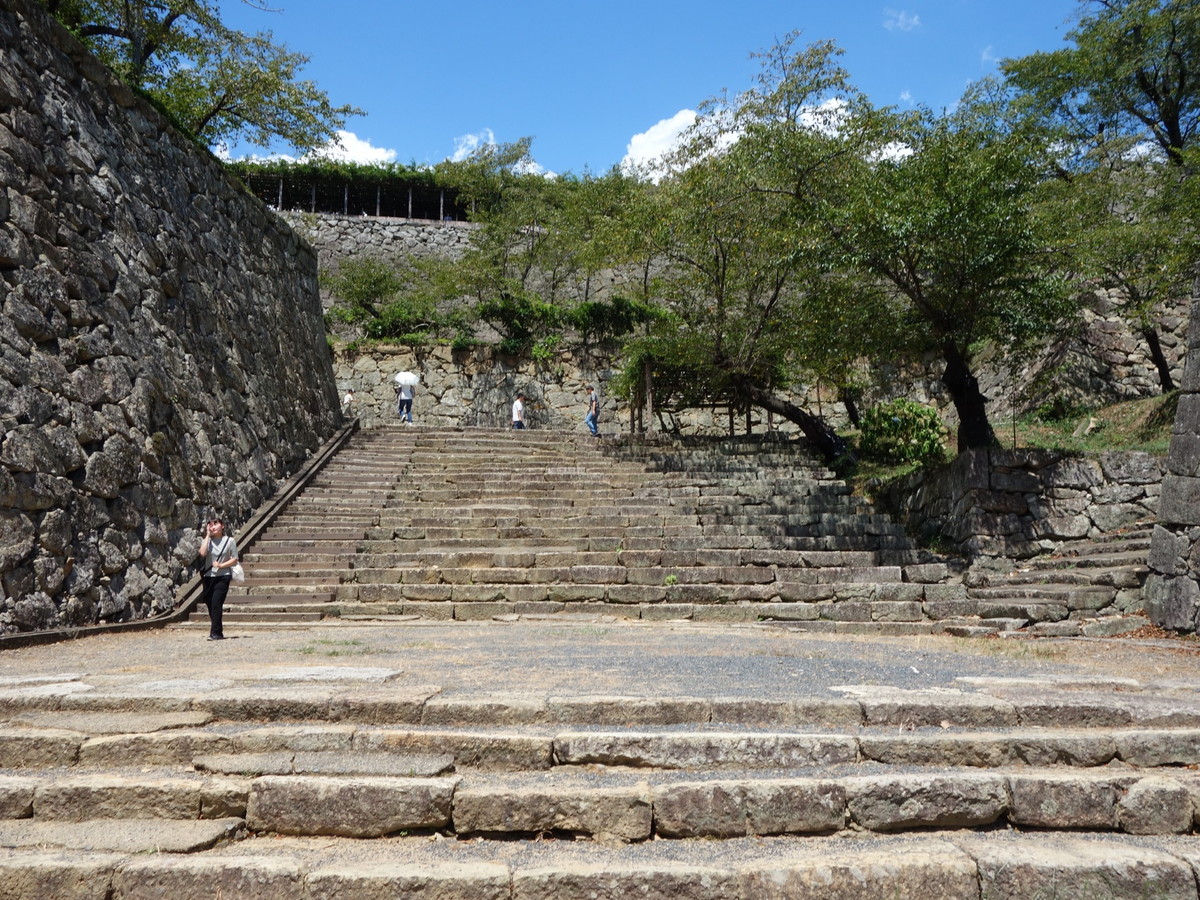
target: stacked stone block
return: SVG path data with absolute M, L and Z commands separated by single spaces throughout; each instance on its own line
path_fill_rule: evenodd
M 1158 524 L 1153 533 L 1149 563 L 1151 571 L 1144 590 L 1148 610 L 1154 622 L 1162 627 L 1185 632 L 1195 632 L 1200 626 L 1200 298 L 1193 301 L 1188 343 L 1189 352 L 1163 482 Z
M 0 402 L 0 633 L 138 619 L 170 607 L 195 553 L 198 522 L 211 511 L 243 521 L 338 425 L 337 397 L 318 299 L 315 257 L 309 247 L 225 172 L 210 152 L 175 131 L 156 110 L 113 77 L 33 0 L 13 0 L 0 8 Z

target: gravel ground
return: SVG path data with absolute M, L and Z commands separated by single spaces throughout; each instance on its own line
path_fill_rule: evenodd
M 486 694 L 671 696 L 788 698 L 840 696 L 829 688 L 846 685 L 889 685 L 905 688 L 955 687 L 959 677 L 1134 678 L 1144 684 L 1195 685 L 1200 678 L 1200 642 L 1187 640 L 1077 639 L 959 639 L 942 636 L 892 637 L 816 635 L 770 625 L 724 625 L 704 623 L 556 622 L 451 622 L 403 621 L 384 623 L 342 623 L 239 630 L 230 622 L 228 640 L 210 643 L 196 626 L 177 626 L 150 632 L 104 635 L 51 645 L 0 652 L 0 681 L 69 673 L 84 674 L 94 683 L 191 678 L 262 678 L 302 667 L 376 668 L 400 671 L 392 685 L 438 685 L 446 697 Z

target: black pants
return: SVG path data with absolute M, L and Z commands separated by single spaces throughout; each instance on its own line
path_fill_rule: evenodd
M 225 599 L 232 579 L 228 577 L 221 577 L 203 576 L 202 581 L 202 588 L 201 601 L 207 606 L 210 619 L 210 637 L 223 637 L 222 616 Z

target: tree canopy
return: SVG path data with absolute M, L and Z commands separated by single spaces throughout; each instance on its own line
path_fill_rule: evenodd
M 302 152 L 334 142 L 348 117 L 364 113 L 351 105 L 335 106 L 316 84 L 300 76 L 309 58 L 275 42 L 269 30 L 250 35 L 224 26 L 215 0 L 42 0 L 46 7 L 123 80 L 153 98 L 179 125 L 209 147 L 242 140 L 265 148 L 279 138 Z
M 1003 62 L 1004 75 L 1044 114 L 1058 120 L 1072 138 L 1088 141 L 1109 132 L 1141 136 L 1155 143 L 1173 164 L 1183 165 L 1185 149 L 1200 135 L 1200 6 L 1191 0 L 1089 0 L 1086 12 L 1066 37 L 1074 46 Z

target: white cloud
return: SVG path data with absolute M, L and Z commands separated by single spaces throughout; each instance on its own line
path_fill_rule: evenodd
M 454 141 L 454 151 L 449 158 L 451 162 L 462 162 L 471 156 L 474 152 L 482 147 L 496 147 L 497 143 L 494 133 L 491 129 L 486 128 L 476 134 L 469 134 L 458 137 Z M 539 175 L 551 179 L 558 178 L 557 173 L 546 169 L 533 159 L 529 158 L 516 164 L 513 168 L 514 173 L 526 175 Z
M 981 64 L 985 66 L 990 66 L 998 62 L 999 58 L 995 53 L 993 45 L 989 45 L 981 51 Z
M 919 15 L 905 11 L 886 8 L 883 26 L 888 30 L 912 31 L 921 25 Z
M 465 160 L 474 152 L 482 146 L 495 146 L 497 142 L 491 129 L 485 129 L 478 133 L 460 136 L 454 140 L 454 151 L 449 159 L 453 162 L 460 162 Z
M 319 158 L 337 161 L 360 163 L 385 163 L 394 162 L 397 154 L 395 150 L 376 147 L 371 144 L 369 140 L 362 139 L 353 133 L 346 131 L 337 131 L 337 141 L 332 141 L 306 155 L 308 159 Z
M 633 135 L 627 145 L 627 152 L 621 163 L 621 169 L 628 172 L 647 170 L 652 174 L 660 168 L 662 158 L 678 147 L 680 139 L 686 130 L 694 124 L 697 118 L 697 112 L 689 109 L 683 109 L 667 119 L 660 120 L 644 132 Z
M 910 91 L 904 89 L 899 96 L 900 101 L 906 104 L 912 104 L 914 98 Z

